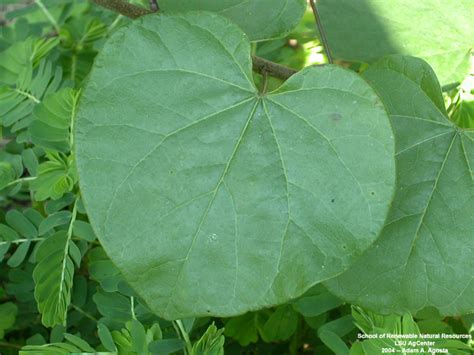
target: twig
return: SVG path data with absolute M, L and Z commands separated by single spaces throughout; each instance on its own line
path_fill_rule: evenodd
M 103 7 L 121 14 L 125 16 L 133 19 L 152 13 L 151 11 L 141 7 L 132 4 L 122 0 L 91 0 L 95 3 Z
M 252 56 L 253 66 L 253 70 L 258 73 L 264 75 L 264 73 L 280 79 L 285 80 L 297 73 L 297 70 L 279 64 L 265 59 L 257 56 Z
M 67 267 L 67 262 L 68 258 L 67 257 L 69 253 L 69 248 L 72 237 L 74 224 L 77 216 L 78 210 L 78 204 L 79 198 L 77 197 L 74 203 L 73 208 L 71 214 L 71 220 L 69 221 L 69 225 L 67 231 L 67 237 L 63 253 L 63 262 L 62 260 L 60 279 L 61 281 L 59 290 L 58 295 L 62 295 L 63 285 L 64 281 L 66 277 Z M 68 311 L 67 306 L 64 311 L 64 315 L 63 326 L 67 327 L 67 315 Z
M 15 185 L 19 183 L 27 182 L 36 180 L 38 178 L 36 177 L 23 177 L 25 178 L 21 178 L 14 180 L 3 186 L 3 188 L 0 188 L 0 191 L 8 187 Z
M 153 12 L 157 12 L 161 9 L 160 8 L 158 4 L 157 0 L 150 0 L 150 10 Z
M 17 349 L 21 349 L 22 347 L 21 345 L 17 344 L 10 343 L 8 342 L 0 341 L 0 347 L 7 347 Z
M 458 82 L 454 82 L 456 83 L 447 84 L 441 87 L 442 92 L 447 92 L 451 90 L 455 89 L 462 83 Z
M 265 72 L 269 75 L 284 80 L 297 73 L 297 70 L 272 62 L 257 56 L 252 56 L 253 66 L 253 70 L 261 74 Z M 114 11 L 130 18 L 135 19 L 142 16 L 153 13 L 153 12 L 147 9 L 133 5 L 122 0 L 91 0 L 95 3 L 110 10 Z
M 1 240 L 0 242 L 0 246 L 11 244 L 19 244 L 27 242 L 32 242 L 45 240 L 47 238 L 40 237 L 38 238 L 25 238 L 13 240 L 6 240 L 8 241 Z
M 315 0 L 309 0 L 313 12 L 320 37 L 327 56 L 328 61 L 331 65 L 333 63 L 333 59 L 331 53 L 324 28 L 321 21 Z
M 108 28 L 108 32 L 110 33 L 118 24 L 123 17 L 123 15 L 119 14 L 118 14 L 114 21 L 111 24 Z
M 262 75 L 263 77 L 263 81 L 262 92 L 263 96 L 265 93 L 266 95 L 268 83 L 268 75 L 266 71 L 264 71 Z
M 71 303 L 71 307 L 75 310 L 91 320 L 95 322 L 99 322 L 98 321 L 94 316 L 89 313 L 85 311 L 81 308 Z
M 181 320 L 176 320 L 172 322 L 174 323 L 173 324 L 177 326 L 177 330 L 175 327 L 175 329 L 180 337 L 183 339 L 186 345 L 186 353 L 189 355 L 192 353 L 192 344 L 190 340 L 189 336 L 186 331 L 183 325 Z
M 35 0 L 36 5 L 38 6 L 50 22 L 53 26 L 56 32 L 58 33 L 60 32 L 60 28 L 57 22 L 50 12 L 42 2 L 41 0 Z
M 132 318 L 132 319 L 137 320 L 137 318 L 135 312 L 135 300 L 134 296 L 130 296 L 130 307 Z

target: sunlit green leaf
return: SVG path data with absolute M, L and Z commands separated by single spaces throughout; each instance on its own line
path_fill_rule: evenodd
M 474 3 L 470 0 L 448 0 L 435 3 L 431 0 L 387 0 L 319 0 L 318 5 L 331 50 L 336 57 L 345 60 L 371 62 L 390 54 L 403 54 L 421 57 L 428 61 L 437 74 L 442 84 L 446 84 L 462 80 L 468 73 L 469 66 L 470 52 L 474 47 Z

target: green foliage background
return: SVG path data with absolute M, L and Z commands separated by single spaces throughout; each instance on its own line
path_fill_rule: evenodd
M 324 354 L 377 354 L 384 345 L 372 340 L 356 341 L 358 331 L 370 334 L 388 332 L 399 333 L 442 333 L 473 334 L 473 315 L 442 317 L 432 308 L 416 314 L 382 316 L 345 303 L 320 285 L 313 288 L 301 298 L 280 306 L 227 319 L 210 318 L 186 319 L 170 322 L 155 316 L 124 279 L 103 250 L 90 225 L 80 195 L 74 155 L 71 151 L 75 139 L 71 133 L 81 90 L 97 54 L 107 37 L 130 20 L 81 0 L 58 1 L 54 0 L 20 1 L 0 0 L 0 120 L 2 137 L 0 143 L 0 353 L 56 354 L 105 352 L 124 354 L 161 354 L 185 352 L 189 354 L 220 354 L 224 353 L 287 354 L 309 353 Z M 273 61 L 298 69 L 327 61 L 317 33 L 312 12 L 308 10 L 299 25 L 286 37 L 252 44 L 254 53 Z M 461 82 L 444 88 L 444 99 L 450 118 L 460 126 L 474 128 L 473 73 Z M 471 353 L 472 348 L 461 341 L 438 342 L 438 347 L 449 347 L 453 354 Z M 341 65 L 357 71 L 365 69 L 365 64 L 339 61 Z M 279 79 L 268 78 L 268 91 L 282 84 Z M 259 74 L 254 74 L 257 84 L 263 80 Z

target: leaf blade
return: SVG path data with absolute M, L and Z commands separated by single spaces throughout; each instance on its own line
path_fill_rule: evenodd
M 83 92 L 76 128 L 77 150 L 81 189 L 93 228 L 111 259 L 153 310 L 168 319 L 210 315 L 228 316 L 283 302 L 300 295 L 316 283 L 331 277 L 343 270 L 373 242 L 382 224 L 392 196 L 394 170 L 392 133 L 385 111 L 371 88 L 355 74 L 337 67 L 309 68 L 293 77 L 280 89 L 263 97 L 257 93 L 252 81 L 250 47 L 241 31 L 222 17 L 205 13 L 184 15 L 145 17 L 111 39 L 97 59 L 91 82 Z M 126 69 L 116 54 L 124 46 L 142 54 L 143 60 Z M 301 111 L 291 112 L 294 101 L 300 103 Z M 325 225 L 313 221 L 331 217 Z M 147 107 L 137 116 L 137 105 Z M 129 97 L 128 102 L 112 98 Z M 149 285 L 161 285 L 159 292 Z M 111 142 L 122 139 L 120 147 Z M 334 174 L 342 177 L 331 183 Z M 156 85 L 172 81 L 172 86 Z M 310 154 L 302 142 L 312 147 Z M 349 143 L 350 150 L 344 147 L 343 140 Z M 337 232 L 338 240 L 328 236 Z M 343 219 L 357 222 L 352 226 Z M 100 102 L 114 102 L 113 107 Z M 197 305 L 189 300 L 203 300 Z M 299 191 L 299 185 L 310 191 Z M 291 264 L 294 259 L 301 268 Z M 195 287 L 197 281 L 205 287 Z M 182 43 L 188 44 L 183 52 Z
M 385 226 L 379 239 L 349 271 L 327 284 L 332 292 L 345 299 L 383 313 L 397 313 L 410 312 L 414 314 L 426 307 L 434 307 L 444 315 L 461 314 L 472 311 L 474 289 L 464 266 L 471 261 L 471 249 L 466 247 L 471 242 L 474 225 L 471 212 L 474 207 L 474 185 L 472 172 L 469 165 L 473 152 L 469 131 L 455 127 L 444 113 L 437 109 L 435 102 L 427 99 L 419 82 L 413 81 L 411 76 L 402 71 L 393 71 L 400 61 L 405 63 L 404 67 L 424 65 L 429 69 L 428 65 L 418 58 L 398 56 L 382 61 L 366 71 L 365 76 L 386 102 L 395 131 L 397 142 L 397 161 L 398 175 L 396 195 Z M 413 101 L 413 105 L 407 105 L 406 97 Z M 357 283 L 349 280 L 357 274 Z M 465 147 L 462 142 L 470 142 Z

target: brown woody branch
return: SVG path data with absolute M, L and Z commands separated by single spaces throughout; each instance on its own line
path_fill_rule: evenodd
M 125 16 L 134 19 L 152 13 L 150 10 L 137 6 L 122 0 L 91 0 L 96 4 Z
M 150 8 L 152 12 L 156 12 L 160 10 L 157 0 L 150 0 Z
M 276 63 L 257 56 L 252 56 L 253 68 L 254 71 L 261 74 L 266 74 L 280 79 L 285 80 L 297 73 L 297 70 Z M 130 18 L 135 19 L 139 17 L 153 13 L 153 11 L 131 4 L 123 0 L 91 0 L 96 4 Z
M 258 73 L 263 74 L 261 75 L 267 74 L 280 79 L 285 80 L 297 73 L 297 70 L 279 64 L 265 59 L 257 56 L 252 56 L 253 70 Z

